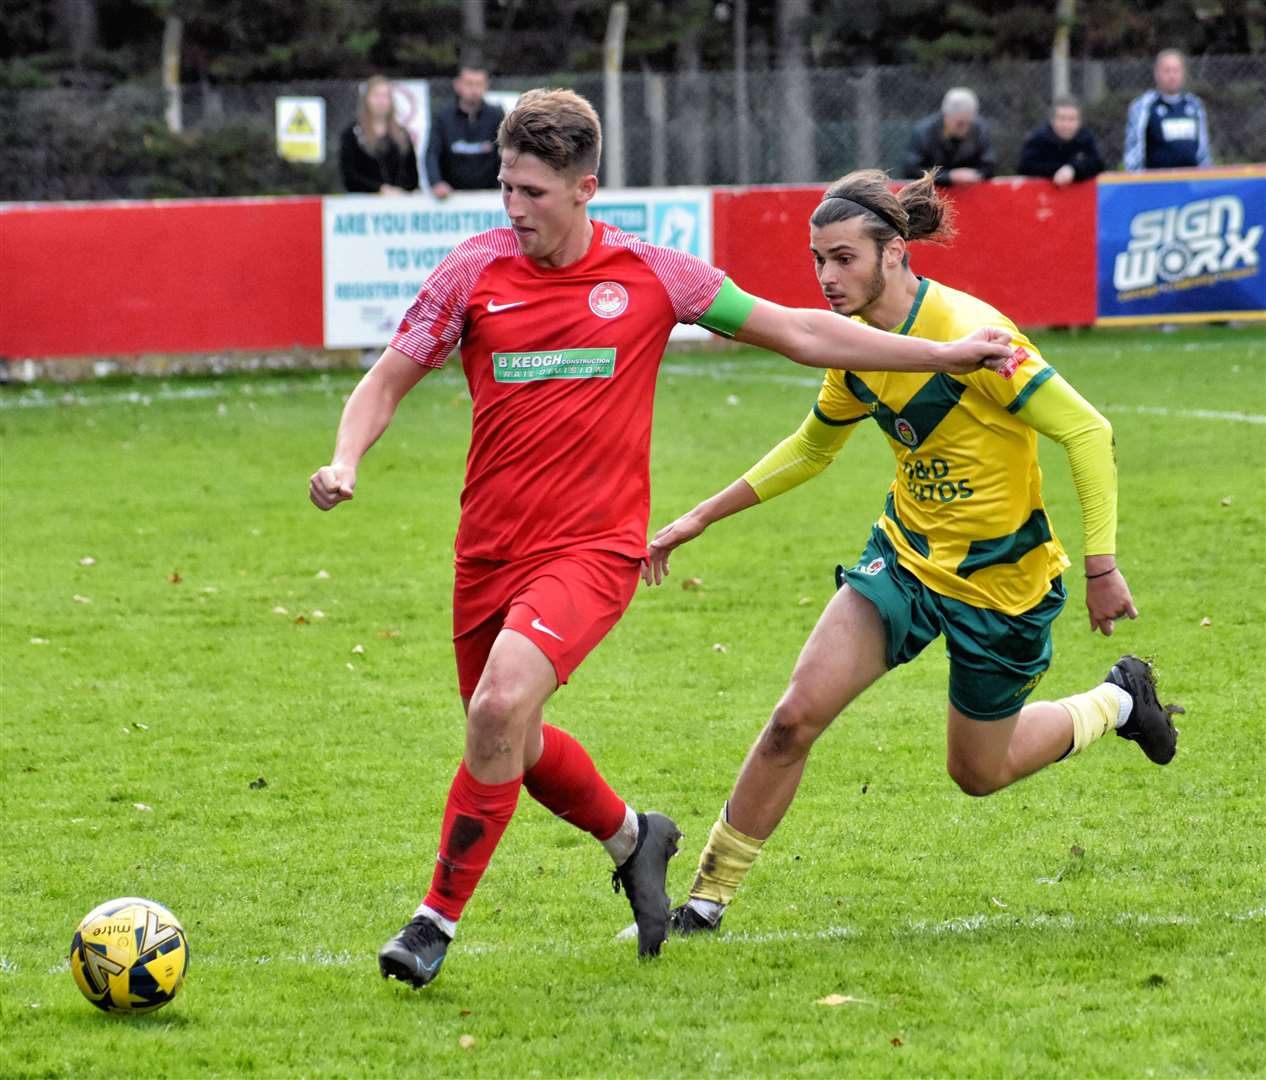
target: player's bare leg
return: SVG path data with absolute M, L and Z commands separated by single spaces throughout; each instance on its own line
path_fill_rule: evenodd
M 813 743 L 851 701 L 886 672 L 884 625 L 873 603 L 845 585 L 831 599 L 801 652 L 788 687 L 758 739 L 748 753 L 732 793 L 702 852 L 689 903 L 673 911 L 672 930 L 685 933 L 715 927 L 763 845 L 782 819 L 796 794 Z
M 504 783 L 520 776 L 540 755 L 543 705 L 557 688 L 557 678 L 553 666 L 543 652 L 527 638 L 513 630 L 505 629 L 498 635 L 489 654 L 487 664 L 467 707 L 467 724 L 464 763 L 476 779 L 485 784 Z
M 483 874 L 515 810 L 528 757 L 539 756 L 542 706 L 557 686 L 553 666 L 534 644 L 514 631 L 503 630 L 495 640 L 479 682 L 467 706 L 466 750 L 446 800 L 439 851 L 430 889 L 410 922 L 378 953 L 381 975 L 410 983 L 415 987 L 425 986 L 437 976 L 463 910 Z
M 437 865 L 430 890 L 412 919 L 378 954 L 381 973 L 421 987 L 438 974 L 462 911 L 486 867 L 514 811 L 522 787 L 559 816 L 596 835 L 618 866 L 614 875 L 627 894 L 639 929 L 639 955 L 655 955 L 667 933 L 668 901 L 664 887 L 667 865 L 680 834 L 672 821 L 660 814 L 637 814 L 613 793 L 578 742 L 566 733 L 543 724 L 543 704 L 558 686 L 553 664 L 530 639 L 510 628 L 497 635 L 475 692 L 462 702 L 467 715 L 466 750 L 446 804 Z
M 1110 731 L 1137 742 L 1152 761 L 1164 765 L 1173 758 L 1178 734 L 1171 717 L 1184 711 L 1179 705 L 1160 705 L 1150 664 L 1128 655 L 1115 664 L 1105 681 L 1087 692 L 1054 702 L 1042 701 L 1026 704 L 1020 712 L 1004 720 L 982 721 L 971 719 L 950 704 L 947 728 L 947 767 L 950 775 L 965 793 L 975 796 L 986 796 L 1086 747 Z

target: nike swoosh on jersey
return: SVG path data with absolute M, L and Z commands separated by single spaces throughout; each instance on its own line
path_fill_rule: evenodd
M 538 617 L 533 619 L 530 625 L 533 629 L 537 630 L 550 636 L 561 642 L 564 640 L 563 637 L 551 629 L 544 625 Z
M 500 303 L 490 299 L 486 305 L 486 310 L 490 313 L 494 313 L 522 306 L 529 301 L 521 301 L 505 303 Z

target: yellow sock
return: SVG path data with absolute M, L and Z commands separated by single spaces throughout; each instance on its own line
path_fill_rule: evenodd
M 726 822 L 724 810 L 712 829 L 707 844 L 701 855 L 697 875 L 690 894 L 692 899 L 701 899 L 724 905 L 731 903 L 738 888 L 753 864 L 764 842 L 742 834 Z
M 1069 756 L 1080 752 L 1107 733 L 1115 728 L 1120 706 L 1120 699 L 1113 685 L 1103 683 L 1090 691 L 1062 699 L 1057 702 L 1069 712 L 1073 721 L 1073 746 Z

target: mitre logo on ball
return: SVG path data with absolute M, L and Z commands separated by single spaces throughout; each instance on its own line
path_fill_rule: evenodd
M 627 310 L 629 302 L 628 292 L 623 285 L 613 281 L 606 281 L 595 286 L 590 292 L 588 301 L 591 311 L 599 317 L 608 319 L 617 317 Z

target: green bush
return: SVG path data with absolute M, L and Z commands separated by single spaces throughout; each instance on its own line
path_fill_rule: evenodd
M 229 122 L 179 134 L 170 133 L 163 122 L 159 89 L 131 84 L 96 96 L 62 90 L 16 92 L 0 89 L 0 114 L 6 118 L 0 129 L 0 200 L 33 201 L 307 194 L 339 190 L 336 162 L 313 166 L 285 162 L 277 156 L 268 117 Z

